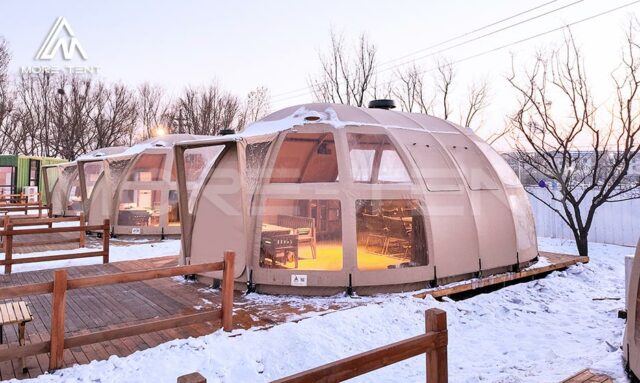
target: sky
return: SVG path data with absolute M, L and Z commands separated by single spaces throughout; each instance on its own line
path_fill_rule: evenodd
M 490 105 L 483 115 L 483 127 L 487 132 L 504 124 L 505 116 L 513 110 L 514 94 L 506 85 L 504 78 L 511 66 L 511 54 L 515 55 L 517 69 L 530 63 L 536 50 L 556 46 L 564 35 L 561 30 L 501 49 L 497 48 L 625 4 L 630 4 L 633 0 L 545 0 L 525 1 L 491 0 L 481 1 L 445 0 L 391 2 L 375 0 L 271 1 L 110 1 L 96 2 L 67 0 L 47 1 L 4 1 L 0 2 L 0 34 L 9 42 L 13 57 L 10 70 L 17 72 L 23 66 L 43 65 L 34 58 L 57 17 L 65 17 L 87 55 L 85 62 L 76 55 L 70 64 L 100 67 L 98 76 L 106 80 L 134 85 L 146 82 L 162 85 L 170 94 L 177 94 L 185 87 L 215 82 L 240 96 L 259 86 L 268 87 L 272 100 L 272 110 L 312 101 L 307 81 L 319 71 L 318 54 L 328 48 L 331 29 L 341 34 L 350 42 L 363 33 L 377 46 L 379 63 L 391 62 L 391 69 L 379 74 L 383 77 L 402 67 L 401 63 L 415 63 L 428 71 L 438 58 L 455 62 L 470 56 L 481 55 L 455 64 L 459 82 L 455 91 L 462 94 L 469 83 L 483 79 L 489 83 Z M 620 64 L 620 53 L 628 20 L 640 11 L 640 1 L 615 12 L 573 26 L 572 30 L 585 56 L 585 63 L 594 88 L 603 102 L 611 98 L 610 72 Z M 426 48 L 536 7 L 540 8 L 430 50 Z M 481 35 L 501 28 L 506 30 L 485 37 Z M 54 59 L 50 64 L 60 65 L 69 63 Z

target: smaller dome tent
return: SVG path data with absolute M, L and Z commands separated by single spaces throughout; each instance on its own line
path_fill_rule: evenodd
M 88 196 L 85 206 L 89 225 L 101 224 L 104 219 L 110 219 L 113 233 L 117 235 L 180 235 L 180 229 L 176 177 L 173 154 L 173 146 L 175 142 L 207 137 L 184 134 L 172 134 L 149 139 L 122 152 L 102 157 L 97 161 L 87 158 L 79 160 L 84 174 L 83 192 Z
M 631 372 L 637 377 L 640 377 L 640 285 L 640 239 L 637 245 L 628 287 L 627 285 L 627 319 L 624 337 L 623 350 L 623 355 Z
M 280 110 L 249 126 L 240 134 L 176 144 L 175 148 L 183 232 L 182 253 L 184 264 L 220 261 L 225 250 L 236 251 L 236 282 L 249 282 L 263 293 L 331 294 L 350 285 L 359 293 L 412 289 L 525 266 L 537 258 L 537 245 L 533 218 L 525 191 L 512 170 L 496 152 L 469 129 L 426 115 L 332 104 L 308 104 Z M 191 156 L 199 153 L 206 160 L 197 177 L 191 176 Z M 201 277 L 220 277 L 216 272 Z
M 95 160 L 110 155 L 120 153 L 126 150 L 126 147 L 119 146 L 115 147 L 101 148 L 80 156 L 74 161 L 60 164 L 47 166 L 43 167 L 43 174 L 45 178 L 46 192 L 54 216 L 70 216 L 79 215 L 83 210 L 83 196 L 80 183 L 81 183 L 80 175 L 78 169 L 78 162 L 84 160 Z

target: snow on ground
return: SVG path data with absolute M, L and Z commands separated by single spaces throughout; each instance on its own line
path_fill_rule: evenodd
M 611 375 L 618 381 L 625 382 L 620 347 L 625 322 L 617 318 L 617 311 L 624 306 L 624 256 L 633 253 L 633 248 L 591 243 L 591 263 L 584 265 L 577 265 L 539 280 L 515 285 L 457 302 L 448 299 L 440 303 L 432 298 L 421 300 L 406 294 L 395 294 L 361 299 L 366 305 L 284 324 L 265 330 L 250 330 L 234 331 L 231 335 L 221 331 L 195 339 L 177 340 L 122 358 L 116 357 L 66 369 L 35 379 L 40 382 L 175 382 L 177 376 L 196 371 L 206 376 L 209 382 L 265 382 L 422 333 L 424 329 L 424 311 L 432 306 L 447 310 L 449 329 L 449 370 L 451 382 L 558 382 L 584 368 L 596 368 Z M 372 382 L 424 382 L 426 358 L 419 356 L 364 376 L 353 381 Z M 570 241 L 539 238 L 541 250 L 574 253 L 574 244 Z M 299 300 L 303 298 L 249 295 L 258 301 Z M 324 304 L 343 297 L 309 298 L 318 304 Z
M 173 255 L 178 255 L 180 251 L 180 240 L 166 240 L 158 242 L 146 243 L 142 241 L 133 245 L 119 245 L 120 241 L 111 240 L 109 260 L 113 262 Z M 93 257 L 76 259 L 12 265 L 12 272 L 19 272 L 85 265 L 98 264 L 102 263 L 102 257 Z M 94 251 L 97 249 L 89 247 L 67 250 L 59 250 L 29 253 L 13 253 L 13 259 L 40 256 L 79 253 Z

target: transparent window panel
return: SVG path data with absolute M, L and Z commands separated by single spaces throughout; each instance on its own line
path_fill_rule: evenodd
M 187 198 L 189 205 L 189 211 L 193 212 L 198 192 L 204 183 L 204 181 L 209 173 L 211 168 L 224 148 L 224 145 L 216 145 L 190 149 L 185 150 L 184 155 L 184 163 L 185 169 L 184 173 L 186 177 Z M 175 164 L 174 165 L 172 176 L 172 180 L 177 179 Z
M 44 171 L 46 172 L 48 191 L 52 192 L 54 185 L 55 185 L 59 175 L 59 169 L 56 167 L 49 167 Z M 4 180 L 4 177 L 1 178 Z
M 31 186 L 39 186 L 40 176 L 40 161 L 35 159 L 30 159 L 29 162 L 29 176 L 28 185 Z
M 125 160 L 120 160 L 110 161 L 106 164 L 109 170 L 106 174 L 108 174 L 108 179 L 111 185 L 114 185 L 111 189 L 112 198 L 114 197 L 117 189 L 115 186 L 119 183 L 121 179 L 124 175 L 126 169 L 128 165 L 131 160 L 127 159 Z
M 90 198 L 92 194 L 94 187 L 97 182 L 103 171 L 103 164 L 102 160 L 97 162 L 91 162 L 83 164 L 83 169 L 84 171 L 87 194 L 88 198 Z
M 338 175 L 338 169 L 335 144 L 332 133 L 288 133 L 279 150 L 271 175 L 270 183 L 305 183 L 336 182 Z
M 376 151 L 371 149 L 352 149 L 350 152 L 350 156 L 353 180 L 356 182 L 362 182 L 367 183 L 371 182 L 371 178 L 373 173 L 373 164 Z
M 270 142 L 261 142 L 247 145 L 245 153 L 246 163 L 246 172 L 248 192 L 249 195 L 253 195 L 260 181 L 263 167 L 271 144 Z
M 164 165 L 166 154 L 141 154 L 129 172 L 128 181 L 137 181 L 146 182 L 162 180 Z
M 383 134 L 359 134 L 351 133 L 347 135 L 350 157 L 352 175 L 354 182 L 369 183 L 410 183 L 411 181 L 406 167 L 399 155 L 396 148 L 387 136 Z
M 0 166 L 0 186 L 2 194 L 11 194 L 13 189 L 13 177 L 14 171 L 12 166 Z
M 341 206 L 339 200 L 305 200 L 283 199 L 268 199 L 263 206 L 263 221 L 260 231 L 261 244 L 260 249 L 260 266 L 266 268 L 292 269 L 299 270 L 318 270 L 337 271 L 343 268 L 342 223 Z
M 168 196 L 168 222 L 169 226 L 179 226 L 180 224 L 179 209 L 179 205 L 178 194 L 177 190 L 170 190 Z
M 66 209 L 72 211 L 80 211 L 83 209 L 82 204 L 82 199 L 78 173 L 77 166 L 73 166 L 67 167 L 62 171 L 62 177 L 68 186 L 67 194 L 66 198 L 67 204 Z
M 118 210 L 118 225 L 123 226 L 160 226 L 160 200 L 161 194 L 160 190 L 138 190 L 126 189 L 121 191 Z
M 370 270 L 393 269 L 427 265 L 428 258 L 423 215 L 417 200 L 356 200 L 357 262 L 359 270 Z

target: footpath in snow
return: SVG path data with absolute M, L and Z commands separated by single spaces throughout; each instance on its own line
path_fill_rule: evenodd
M 449 299 L 439 302 L 431 298 L 420 300 L 408 294 L 395 294 L 361 299 L 366 305 L 276 326 L 267 330 L 241 330 L 229 334 L 221 331 L 195 339 L 177 340 L 122 358 L 117 357 L 65 369 L 29 381 L 53 382 L 175 382 L 177 376 L 197 371 L 206 376 L 209 382 L 265 382 L 422 333 L 424 329 L 424 311 L 435 306 L 447 311 L 449 328 L 449 370 L 451 382 L 558 382 L 584 368 L 590 367 L 608 373 L 618 381 L 625 382 L 620 348 L 625 322 L 617 318 L 617 311 L 624 307 L 624 256 L 633 253 L 632 248 L 609 245 L 590 244 L 591 262 L 586 265 L 576 265 L 563 272 L 554 272 L 544 279 L 519 284 L 457 302 Z M 353 381 L 370 382 L 425 382 L 425 356 L 420 356 L 363 376 Z M 155 244 L 141 244 L 112 250 L 113 261 L 149 255 L 163 255 L 174 245 L 173 254 L 177 253 L 177 241 Z M 565 253 L 576 253 L 572 241 L 539 238 L 541 250 Z M 329 298 L 311 298 L 318 304 L 351 298 L 333 297 Z M 252 295 L 257 301 L 284 300 L 288 298 Z

